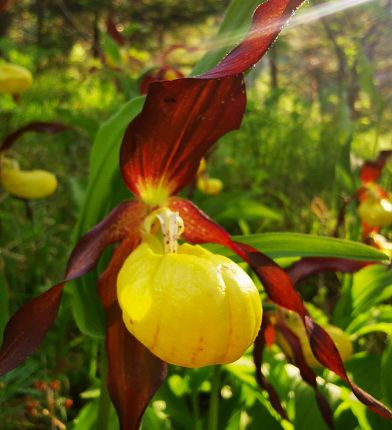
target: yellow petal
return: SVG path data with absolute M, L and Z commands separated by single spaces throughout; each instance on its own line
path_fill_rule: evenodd
M 57 187 L 57 179 L 52 173 L 42 170 L 36 170 L 26 171 L 13 168 L 8 168 L 3 165 L 0 174 L 0 181 L 3 188 L 10 194 L 20 198 L 29 199 L 38 199 L 47 197 L 54 193 Z
M 19 94 L 23 92 L 28 89 L 31 85 L 33 81 L 32 75 L 29 70 L 23 67 L 17 65 L 11 64 L 0 64 L 0 93 Z
M 251 279 L 241 268 L 226 257 L 215 255 L 198 246 L 186 244 L 180 246 L 178 253 L 166 254 L 157 252 L 157 248 L 153 249 L 149 243 L 143 242 L 127 259 L 119 273 L 117 283 L 118 300 L 122 309 L 124 322 L 130 332 L 153 353 L 168 363 L 188 367 L 198 367 L 220 363 L 227 363 L 237 360 L 253 342 L 260 327 L 262 312 L 261 302 L 257 289 Z

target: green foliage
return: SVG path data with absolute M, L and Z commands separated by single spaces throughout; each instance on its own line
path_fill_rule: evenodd
M 363 269 L 354 275 L 353 274 L 352 280 L 348 277 L 341 294 L 341 298 L 334 311 L 334 322 L 340 326 L 348 329 L 348 325 L 351 324 L 351 333 L 354 333 L 353 329 L 355 326 L 358 330 L 369 324 L 388 323 L 390 316 L 390 312 L 389 307 L 376 308 L 376 304 L 389 300 L 392 296 L 392 274 L 387 266 L 379 265 L 374 265 Z
M 258 249 L 272 258 L 291 257 L 331 257 L 370 261 L 382 261 L 387 258 L 384 254 L 371 247 L 359 243 L 335 238 L 307 235 L 295 233 L 265 233 L 245 236 L 234 236 L 234 239 L 240 241 Z M 213 252 L 222 254 L 234 258 L 233 253 L 216 244 L 212 244 L 207 247 Z M 384 270 L 386 269 L 382 266 L 371 266 Z
M 8 292 L 6 286 L 5 281 L 1 273 L 0 275 L 0 338 L 2 338 L 3 331 L 6 324 L 9 318 L 9 303 Z
M 140 111 L 144 101 L 142 96 L 127 103 L 110 119 L 103 124 L 98 133 L 91 151 L 90 160 L 90 172 L 85 201 L 80 213 L 78 225 L 74 236 L 78 238 L 85 232 L 100 221 L 109 208 L 113 208 L 119 201 L 118 195 L 113 193 L 114 183 L 118 173 L 118 156 L 122 136 L 128 124 Z M 72 289 L 75 319 L 81 331 L 89 335 L 103 337 L 105 333 L 105 320 L 103 310 L 96 292 L 96 286 L 97 272 L 87 275 L 76 282 Z

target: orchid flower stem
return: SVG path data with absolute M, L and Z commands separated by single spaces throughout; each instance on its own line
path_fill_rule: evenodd
M 215 365 L 213 370 L 213 374 L 211 384 L 211 391 L 210 396 L 209 411 L 208 430 L 218 430 L 219 408 L 219 401 L 220 397 L 219 394 L 220 386 L 221 366 Z
M 191 394 L 192 406 L 195 422 L 194 430 L 202 430 L 202 423 L 200 417 L 200 408 L 199 403 L 198 390 L 194 387 Z
M 98 430 L 110 430 L 110 424 L 109 420 L 110 414 L 111 402 L 108 391 L 107 386 L 107 358 L 105 348 L 103 344 L 101 349 L 100 366 L 100 377 L 101 379 L 100 394 L 98 410 L 96 428 Z

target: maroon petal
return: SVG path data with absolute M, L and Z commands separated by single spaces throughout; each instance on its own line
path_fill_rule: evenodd
M 240 45 L 233 49 L 217 66 L 200 76 L 203 78 L 218 78 L 230 75 L 241 73 L 252 67 L 263 56 L 274 41 L 284 26 L 295 11 L 305 0 L 267 0 L 258 6 L 254 13 L 252 24 L 245 38 Z
M 10 148 L 14 142 L 27 132 L 37 132 L 50 134 L 54 134 L 65 131 L 71 129 L 71 127 L 63 124 L 52 122 L 32 122 L 18 129 L 14 132 L 10 134 L 5 138 L 0 146 L 0 152 L 4 151 Z
M 169 195 L 178 191 L 191 182 L 196 173 L 200 160 L 220 136 L 239 127 L 245 108 L 246 100 L 242 76 L 233 76 L 228 78 L 208 80 L 190 79 L 156 82 L 150 85 L 146 101 L 142 111 L 128 126 L 122 144 L 120 157 L 122 173 L 126 184 L 134 194 L 144 197 L 151 189 L 161 188 Z
M 349 380 L 344 368 L 343 362 L 335 345 L 330 337 L 324 329 L 317 324 L 307 315 L 304 318 L 305 326 L 313 353 L 317 359 L 319 361 L 326 367 L 338 375 L 347 383 L 348 383 L 356 397 L 369 408 L 369 409 L 383 417 L 392 420 L 392 412 L 385 406 L 365 391 Z
M 364 164 L 361 169 L 359 174 L 361 182 L 364 183 L 369 183 L 374 182 L 378 179 L 381 174 L 381 169 L 375 162 L 371 162 L 369 161 Z
M 184 237 L 192 243 L 203 243 L 214 242 L 230 248 L 246 261 L 262 282 L 264 288 L 270 299 L 281 306 L 298 313 L 304 323 L 312 351 L 319 362 L 342 378 L 351 388 L 356 397 L 370 409 L 385 418 L 392 419 L 392 412 L 381 403 L 349 380 L 344 368 L 343 362 L 335 345 L 326 331 L 311 319 L 300 297 L 294 288 L 289 276 L 271 259 L 250 246 L 232 241 L 228 233 L 190 202 L 184 199 L 172 198 L 169 202 L 170 207 L 174 210 L 178 211 L 185 224 Z
M 122 46 L 125 44 L 125 40 L 123 36 L 118 30 L 113 20 L 109 17 L 106 21 L 106 30 L 109 35 L 118 45 Z
M 379 178 L 386 163 L 388 159 L 392 153 L 392 150 L 386 150 L 380 152 L 378 156 L 376 161 L 367 161 L 362 167 L 359 175 L 362 183 L 366 184 L 367 183 L 375 182 Z
M 214 221 L 206 214 L 190 201 L 186 199 L 178 197 L 172 197 L 169 201 L 168 206 L 174 211 L 178 212 L 184 222 L 184 229 L 183 236 L 188 242 L 196 244 L 207 243 L 217 243 L 229 248 L 231 248 L 233 243 L 229 234 L 218 224 Z
M 276 331 L 272 324 L 268 324 L 266 328 L 264 330 L 264 342 L 267 347 L 271 347 L 275 342 L 276 338 Z M 265 315 L 265 314 L 266 313 L 262 314 Z
M 301 346 L 300 341 L 294 332 L 293 332 L 285 325 L 279 322 L 276 326 L 287 341 L 291 349 L 294 356 L 294 363 L 298 368 L 303 379 L 306 382 L 315 390 L 316 398 L 321 414 L 325 422 L 330 429 L 334 429 L 333 418 L 332 412 L 328 401 L 318 389 L 316 375 L 306 362 Z
M 289 421 L 289 419 L 286 412 L 283 408 L 278 394 L 274 388 L 267 380 L 263 374 L 261 369 L 263 353 L 266 342 L 265 341 L 265 333 L 267 329 L 270 325 L 268 319 L 264 312 L 260 330 L 254 344 L 253 354 L 253 358 L 256 370 L 255 374 L 256 376 L 256 380 L 261 389 L 267 391 L 271 405 L 274 409 L 282 418 Z
M 68 262 L 66 273 L 63 281 L 52 287 L 44 293 L 28 302 L 13 315 L 5 328 L 3 342 L 0 354 L 0 375 L 6 373 L 21 364 L 27 357 L 31 355 L 41 342 L 46 333 L 53 323 L 60 304 L 62 291 L 66 282 L 81 276 L 91 270 L 97 262 L 103 250 L 111 243 L 121 240 L 124 236 L 136 234 L 145 210 L 143 204 L 136 202 L 126 202 L 121 204 L 116 208 L 100 223 L 80 239 L 73 251 Z
M 102 301 L 107 313 L 107 334 L 106 341 L 108 360 L 108 386 L 110 395 L 118 414 L 122 430 L 138 430 L 143 413 L 149 402 L 167 375 L 167 365 L 155 356 L 132 336 L 125 327 L 122 318 L 122 312 L 117 301 L 116 287 L 117 275 L 127 257 L 138 244 L 139 238 L 135 237 L 121 243 L 115 251 L 108 267 L 101 276 L 99 282 L 99 290 Z
M 65 282 L 63 282 L 54 286 L 44 293 L 28 302 L 14 314 L 8 323 L 5 329 L 2 347 L 0 351 L 0 375 L 5 374 L 19 365 L 29 356 L 33 353 L 42 340 L 46 333 L 53 323 L 57 313 L 60 304 L 62 292 Z
M 139 86 L 139 93 L 143 95 L 148 93 L 149 85 L 157 81 L 156 72 L 157 74 L 156 70 L 153 70 L 153 71 L 146 73 L 141 79 Z
M 294 263 L 285 270 L 291 280 L 292 284 L 294 285 L 298 282 L 306 278 L 315 274 L 327 271 L 349 273 L 353 273 L 368 265 L 373 263 L 347 259 L 333 258 L 305 257 Z

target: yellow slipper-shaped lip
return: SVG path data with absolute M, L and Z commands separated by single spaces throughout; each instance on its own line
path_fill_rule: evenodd
M 11 64 L 0 64 L 0 93 L 16 94 L 14 95 L 20 94 L 28 89 L 32 85 L 33 79 L 32 75 L 29 70 L 23 67 L 17 65 Z
M 261 324 L 262 308 L 258 291 L 252 280 L 241 268 L 226 257 L 215 255 L 198 246 L 184 244 L 179 247 L 177 253 L 164 254 L 160 242 L 153 236 L 149 241 L 145 241 L 128 257 L 119 273 L 117 283 L 118 300 L 123 312 L 123 319 L 128 330 L 153 353 L 166 362 L 186 367 L 195 367 L 232 362 L 238 359 L 253 342 Z
M 57 187 L 57 180 L 54 174 L 44 170 L 32 170 L 30 171 L 20 170 L 17 165 L 12 166 L 8 163 L 3 162 L 0 172 L 0 182 L 5 191 L 14 196 L 24 199 L 38 199 L 47 197 L 53 194 Z

